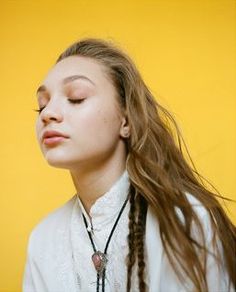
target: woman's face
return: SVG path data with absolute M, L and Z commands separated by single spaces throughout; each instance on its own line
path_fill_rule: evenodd
M 92 168 L 97 164 L 104 163 L 117 151 L 124 151 L 125 147 L 121 134 L 122 122 L 126 121 L 122 115 L 117 101 L 115 88 L 107 76 L 104 71 L 104 67 L 92 59 L 79 56 L 71 56 L 62 60 L 51 69 L 37 91 L 39 109 L 42 109 L 38 116 L 36 123 L 36 131 L 37 137 L 41 150 L 49 164 L 53 166 L 73 170 L 81 167 Z M 42 138 L 45 131 L 57 131 L 66 136 L 66 138 L 56 136 L 44 139 Z

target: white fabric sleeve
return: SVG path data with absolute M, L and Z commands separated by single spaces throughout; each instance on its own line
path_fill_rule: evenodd
M 27 249 L 27 253 L 26 261 L 23 278 L 23 292 L 36 292 L 36 289 L 33 280 L 32 269 L 33 271 L 33 259 L 32 261 L 30 246 L 31 248 L 31 233 L 28 242 Z
M 209 292 L 236 292 L 235 288 L 233 286 L 232 282 L 230 282 L 223 257 L 223 249 L 221 241 L 216 237 L 216 241 L 219 251 L 219 255 L 221 260 L 219 268 L 216 259 L 210 252 L 207 256 L 207 264 L 206 268 L 208 288 Z M 165 253 L 162 261 L 162 267 L 160 283 L 160 291 L 177 292 L 190 292 L 194 291 L 194 287 L 190 280 L 186 278 L 185 282 L 180 282 L 171 265 Z M 203 206 L 198 206 L 195 210 L 202 224 L 203 229 L 205 237 L 206 247 L 211 253 L 216 254 L 217 250 L 213 244 L 213 232 L 210 221 L 210 216 L 206 210 Z M 199 239 L 199 235 L 196 228 L 193 226 L 192 233 L 193 237 L 198 241 Z M 183 216 L 178 212 L 181 217 Z
M 47 290 L 46 286 L 43 280 L 36 262 L 35 258 L 35 253 L 33 248 L 34 244 L 33 245 L 34 232 L 32 231 L 30 235 L 28 240 L 27 251 L 26 263 L 25 265 L 23 277 L 22 290 L 24 292 L 42 292 L 42 291 L 46 292 Z
M 229 278 L 225 264 L 225 261 L 223 255 L 223 247 L 221 242 L 217 236 L 216 238 L 216 242 L 219 252 L 220 260 L 220 264 L 219 268 L 215 258 L 212 254 L 208 254 L 207 261 L 207 279 L 209 292 L 235 292 L 235 290 L 232 283 Z M 210 222 L 210 218 L 208 213 L 205 213 L 201 220 L 202 220 L 205 236 L 206 234 L 206 246 L 210 251 L 211 253 L 215 254 L 218 252 L 213 244 L 213 233 Z

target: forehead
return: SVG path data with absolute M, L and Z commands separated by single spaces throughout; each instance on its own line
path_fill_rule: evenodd
M 44 79 L 42 83 L 46 86 L 51 86 L 55 84 L 61 83 L 62 80 L 69 76 L 77 75 L 81 75 L 86 77 L 93 81 L 97 85 L 101 84 L 104 85 L 104 82 L 110 82 L 107 76 L 104 65 L 100 64 L 95 60 L 90 58 L 79 56 L 71 56 L 62 60 L 53 66 L 49 71 Z

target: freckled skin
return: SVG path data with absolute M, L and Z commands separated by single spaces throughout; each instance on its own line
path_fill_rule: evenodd
M 88 172 L 92 169 L 97 168 L 109 163 L 114 165 L 123 164 L 124 168 L 126 153 L 124 140 L 122 137 L 122 133 L 127 126 L 126 119 L 121 112 L 116 97 L 116 91 L 108 77 L 105 74 L 102 65 L 91 59 L 79 56 L 71 56 L 57 63 L 48 73 L 42 83 L 47 87 L 47 92 L 43 92 L 39 93 L 39 107 L 46 106 L 39 115 L 36 122 L 36 132 L 41 151 L 49 164 L 56 167 L 68 169 L 73 172 Z M 69 138 L 54 146 L 50 147 L 42 143 L 41 136 L 45 130 L 55 130 L 63 133 L 69 136 Z M 81 79 L 72 81 L 65 86 L 62 83 L 63 78 L 76 74 L 85 75 L 95 83 L 95 86 L 87 81 Z M 71 104 L 68 99 L 85 97 L 84 102 L 77 104 Z

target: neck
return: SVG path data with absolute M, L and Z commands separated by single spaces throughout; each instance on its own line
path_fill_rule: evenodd
M 71 172 L 72 179 L 78 194 L 83 205 L 88 215 L 92 206 L 96 201 L 99 198 L 106 193 L 119 178 L 125 170 L 125 164 L 119 164 L 121 165 L 116 165 L 108 167 L 108 166 L 97 169 L 89 172 L 75 171 Z

